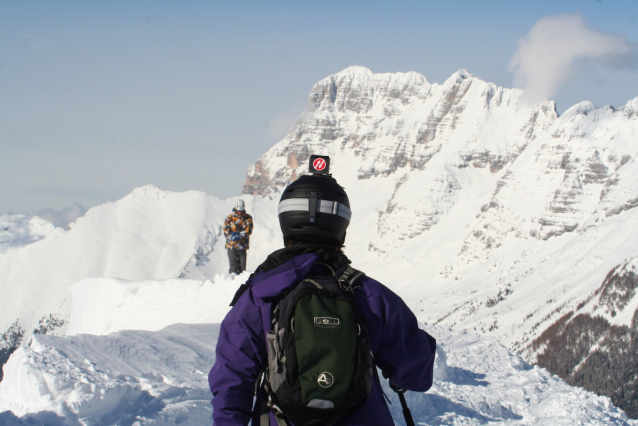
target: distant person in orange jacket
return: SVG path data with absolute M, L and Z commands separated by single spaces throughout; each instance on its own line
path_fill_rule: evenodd
M 229 259 L 229 273 L 234 273 L 239 274 L 246 269 L 246 252 L 249 248 L 249 237 L 253 230 L 253 221 L 252 216 L 246 213 L 245 208 L 245 204 L 243 200 L 239 199 L 233 209 L 233 213 L 226 218 L 224 224 L 224 234 L 226 238 L 226 247 Z

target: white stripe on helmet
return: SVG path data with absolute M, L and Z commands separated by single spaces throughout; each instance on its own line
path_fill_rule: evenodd
M 323 213 L 334 214 L 344 218 L 349 222 L 352 214 L 350 208 L 343 204 L 335 201 L 323 200 L 319 199 L 317 205 L 317 212 Z M 278 214 L 291 211 L 309 211 L 309 198 L 290 198 L 292 199 L 287 199 L 280 202 L 278 208 Z

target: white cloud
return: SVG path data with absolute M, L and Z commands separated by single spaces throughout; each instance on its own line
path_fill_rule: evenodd
M 71 207 L 63 208 L 62 210 L 58 211 L 51 209 L 44 209 L 37 213 L 37 216 L 52 223 L 54 226 L 67 229 L 69 224 L 86 213 L 86 209 L 81 205 L 75 202 Z
M 518 42 L 519 48 L 510 63 L 510 68 L 515 74 L 515 84 L 525 89 L 525 98 L 529 101 L 535 103 L 543 101 L 553 96 L 570 77 L 574 75 L 577 63 L 584 61 L 608 66 L 614 68 L 634 68 L 638 57 L 636 47 L 625 38 L 617 35 L 603 33 L 586 26 L 582 14 L 574 14 L 546 16 L 537 21 L 529 33 Z

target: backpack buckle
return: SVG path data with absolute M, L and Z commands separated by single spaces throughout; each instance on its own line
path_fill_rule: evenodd
M 365 275 L 364 273 L 355 269 L 348 265 L 348 268 L 341 274 L 337 280 L 341 289 L 345 291 L 352 291 L 360 285 L 354 286 L 353 285 L 358 278 Z
M 275 404 L 270 396 L 269 397 L 267 403 L 268 408 L 278 417 L 283 417 L 284 415 L 283 411 Z

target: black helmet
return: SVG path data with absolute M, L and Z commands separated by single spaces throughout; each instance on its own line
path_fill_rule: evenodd
M 328 174 L 314 174 L 312 175 L 303 175 L 285 189 L 279 202 L 278 215 L 284 241 L 293 236 L 314 236 L 343 242 L 351 216 L 349 200 L 345 190 Z

